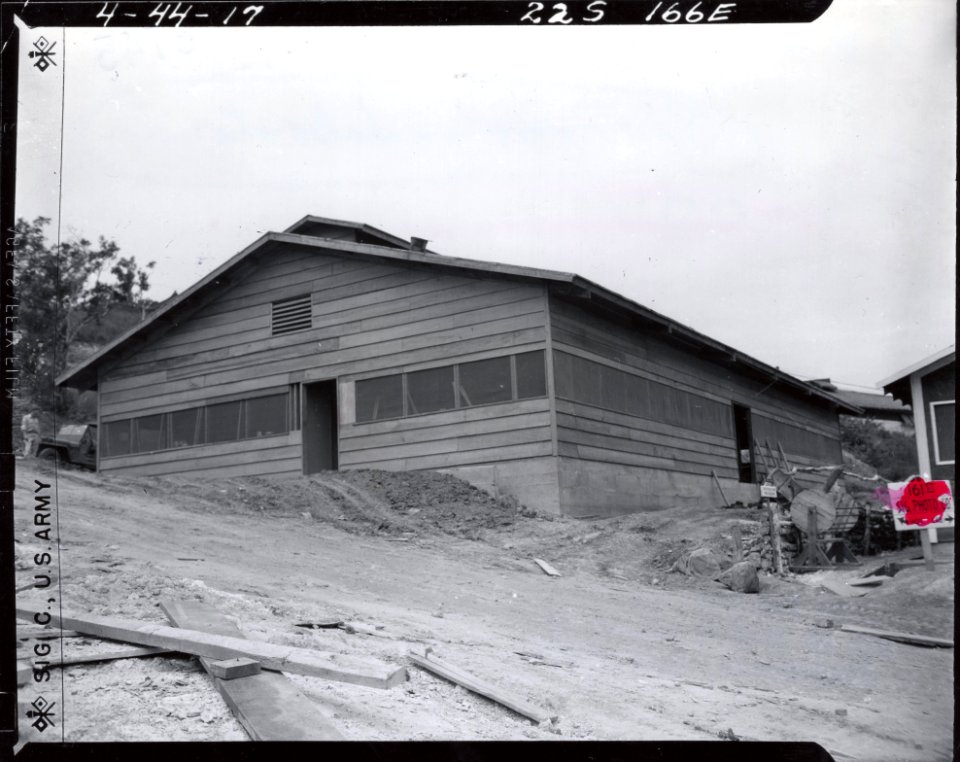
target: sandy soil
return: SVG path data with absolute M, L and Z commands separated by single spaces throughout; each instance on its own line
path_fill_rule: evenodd
M 437 655 L 559 714 L 558 723 L 543 727 L 411 665 L 409 682 L 386 691 L 294 675 L 290 677 L 348 739 L 798 740 L 819 742 L 837 759 L 888 760 L 953 759 L 953 649 L 921 648 L 837 630 L 844 623 L 949 637 L 953 631 L 954 580 L 953 545 L 937 546 L 937 571 L 909 567 L 859 599 L 838 596 L 818 586 L 819 579 L 856 577 L 893 557 L 910 558 L 917 550 L 866 559 L 863 568 L 784 578 L 761 574 L 761 594 L 741 596 L 711 581 L 668 572 L 678 555 L 699 545 L 730 552 L 729 529 L 734 521 L 757 518 L 749 509 L 671 515 L 665 512 L 586 522 L 529 515 L 509 500 L 497 500 L 447 476 L 355 472 L 319 480 L 122 478 L 64 470 L 57 475 L 41 464 L 19 460 L 16 499 L 18 586 L 32 581 L 35 554 L 45 549 L 32 526 L 34 479 L 54 483 L 60 542 L 58 584 L 48 590 L 22 592 L 18 602 L 37 605 L 53 595 L 64 610 L 167 623 L 157 603 L 170 596 L 200 600 L 228 614 L 249 638 L 410 664 L 406 655 L 431 647 Z M 50 684 L 25 686 L 21 695 L 23 740 L 241 740 L 247 736 L 193 658 L 154 656 L 53 670 Z M 56 702 L 55 727 L 38 734 L 23 714 L 39 693 Z M 91 638 L 65 638 L 52 644 L 69 656 L 121 647 Z M 333 618 L 364 625 L 364 634 L 294 626 Z M 547 577 L 530 559 L 543 558 L 563 572 L 560 578 Z

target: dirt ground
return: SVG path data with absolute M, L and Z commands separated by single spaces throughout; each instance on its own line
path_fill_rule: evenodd
M 702 545 L 732 555 L 731 525 L 757 516 L 751 509 L 641 514 L 612 519 L 581 521 L 533 515 L 511 500 L 498 500 L 444 474 L 349 472 L 302 480 L 108 477 L 20 460 L 18 464 L 16 502 L 18 587 L 33 581 L 35 555 L 46 549 L 33 524 L 35 479 L 51 484 L 59 533 L 59 575 L 51 589 L 20 592 L 18 605 L 41 605 L 52 596 L 65 612 L 106 615 L 167 624 L 158 601 L 175 597 L 203 601 L 228 615 L 249 638 L 377 659 L 409 667 L 409 682 L 384 690 L 294 675 L 289 676 L 349 740 L 790 740 L 818 742 L 838 760 L 945 760 L 953 758 L 953 649 L 919 647 L 838 630 L 843 623 L 952 638 L 954 601 L 953 545 L 936 545 L 936 571 L 907 567 L 861 598 L 841 597 L 818 584 L 857 577 L 889 560 L 916 557 L 917 549 L 867 558 L 860 568 L 781 578 L 763 573 L 759 595 L 737 594 L 710 580 L 669 572 L 678 555 Z M 194 658 L 170 656 L 122 660 L 53 670 L 51 683 L 21 689 L 22 740 L 243 740 L 247 736 Z M 406 657 L 430 646 L 435 654 L 560 716 L 556 724 L 541 726 L 413 666 Z M 52 641 L 54 658 L 119 649 L 116 643 L 74 637 Z M 39 734 L 24 714 L 40 691 L 55 702 L 54 726 Z M 362 625 L 359 631 L 298 628 L 295 624 L 334 619 Z M 563 573 L 549 578 L 531 560 L 543 558 Z

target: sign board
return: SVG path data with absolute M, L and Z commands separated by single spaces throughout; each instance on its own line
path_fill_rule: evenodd
M 777 488 L 773 484 L 767 483 L 762 483 L 760 486 L 760 497 L 763 499 L 776 499 L 778 495 Z
M 954 527 L 954 507 L 950 483 L 945 480 L 928 481 L 920 477 L 913 477 L 905 482 L 887 484 L 887 502 L 892 512 L 896 529 L 900 531 L 914 530 L 931 527 Z

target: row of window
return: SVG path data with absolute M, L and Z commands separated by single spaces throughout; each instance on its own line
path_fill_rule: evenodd
M 732 438 L 734 434 L 731 409 L 728 405 L 577 356 L 559 351 L 554 351 L 554 367 L 556 394 L 560 398 L 713 435 Z
M 165 413 L 104 423 L 102 440 L 104 457 L 117 456 L 286 434 L 290 430 L 295 397 L 287 392 L 273 395 L 213 404 Z
M 752 436 L 758 442 L 768 443 L 773 448 L 778 442 L 786 452 L 811 458 L 824 462 L 839 462 L 841 458 L 841 446 L 839 440 L 793 425 L 780 422 L 758 415 L 752 415 Z
M 530 352 L 356 381 L 356 422 L 365 422 L 395 418 L 501 402 L 546 396 L 544 350 Z

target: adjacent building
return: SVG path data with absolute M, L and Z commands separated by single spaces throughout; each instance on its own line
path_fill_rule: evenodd
M 758 442 L 783 450 L 794 466 L 841 464 L 838 413 L 860 412 L 847 402 L 576 275 L 437 255 L 421 239 L 405 240 L 367 225 L 307 216 L 282 233 L 268 233 L 57 381 L 64 386 L 96 390 L 99 401 L 99 469 L 108 473 L 302 476 L 328 469 L 436 469 L 452 472 L 481 487 L 510 494 L 531 507 L 578 517 L 722 503 L 718 481 L 729 501 L 758 498 Z

